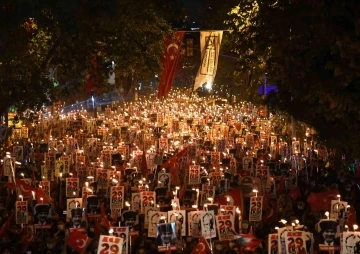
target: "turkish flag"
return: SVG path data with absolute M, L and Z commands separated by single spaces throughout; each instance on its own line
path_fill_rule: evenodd
M 228 204 L 227 199 L 229 196 L 229 205 L 231 205 L 239 207 L 240 211 L 244 212 L 243 211 L 243 196 L 241 191 L 240 188 L 235 188 L 228 191 L 228 192 L 220 196 L 217 199 L 216 198 L 214 203 L 218 203 L 220 205 L 226 205 Z
M 165 43 L 163 65 L 163 69 L 162 73 L 160 77 L 159 85 L 158 98 L 166 96 L 171 89 L 172 83 L 174 79 L 177 65 L 179 61 L 182 43 L 184 37 L 185 31 L 176 31 L 173 38 L 166 38 Z
M 42 188 L 38 187 L 36 190 L 35 195 L 36 193 L 36 199 L 38 204 L 42 203 L 49 204 L 50 202 L 50 198 L 46 194 Z
M 180 180 L 178 172 L 179 170 L 179 164 L 178 159 L 184 156 L 187 152 L 187 148 L 185 148 L 177 154 L 172 156 L 171 158 L 164 163 L 162 164 L 161 168 L 168 168 L 170 169 L 171 179 L 171 185 L 180 185 Z
M 73 249 L 79 252 L 79 253 L 83 253 L 90 242 L 92 240 L 80 231 L 76 230 L 72 230 L 69 235 L 66 241 L 67 244 Z
M 192 254 L 207 254 L 210 250 L 209 244 L 208 243 L 204 237 L 201 237 L 199 240 L 198 244 L 196 246 L 191 253 Z
M 22 231 L 21 236 L 20 242 L 25 245 L 29 245 L 34 239 L 34 233 L 31 227 L 26 225 L 25 225 Z
M 14 216 L 15 213 L 13 212 L 6 222 L 3 224 L 0 230 L 0 237 L 1 239 L 4 235 L 6 231 L 9 226 L 13 216 Z
M 248 234 L 240 234 L 234 237 L 236 238 L 238 243 L 246 250 L 248 251 L 252 251 L 252 252 L 256 250 L 262 242 L 262 240 L 261 239 L 257 239 L 253 234 L 252 228 L 251 226 Z
M 148 177 L 148 169 L 147 167 L 146 152 L 144 148 L 143 151 L 141 163 L 141 168 L 142 176 L 146 178 Z
M 308 195 L 307 201 L 310 205 L 311 209 L 311 211 L 315 212 L 326 211 L 330 211 L 331 209 L 331 200 L 336 200 L 339 193 L 337 189 L 333 189 L 328 191 L 317 193 L 312 192 L 309 196 Z
M 19 179 L 15 178 L 15 180 L 16 184 L 19 189 L 20 192 L 23 197 L 32 197 L 32 192 L 36 193 L 36 188 L 35 188 L 30 185 Z

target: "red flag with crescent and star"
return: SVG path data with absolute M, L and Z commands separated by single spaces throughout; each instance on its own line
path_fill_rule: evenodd
M 66 242 L 71 248 L 79 252 L 79 253 L 83 253 L 91 241 L 91 239 L 85 235 L 85 234 L 80 231 L 76 230 L 72 230 L 69 235 Z
M 23 197 L 32 197 L 33 194 L 31 193 L 33 192 L 35 193 L 36 192 L 36 188 L 35 188 L 30 185 L 19 179 L 15 178 L 15 181 L 21 195 L 23 195 Z
M 311 211 L 314 212 L 326 211 L 330 211 L 331 207 L 331 200 L 336 200 L 339 193 L 340 192 L 336 189 L 332 189 L 324 192 L 316 193 L 313 192 L 308 196 L 307 201 L 310 205 Z
M 206 254 L 211 250 L 208 243 L 204 237 L 201 237 L 199 240 L 198 244 L 196 246 L 191 253 L 192 254 Z
M 173 37 L 170 37 L 165 40 L 165 49 L 163 61 L 163 69 L 162 73 L 160 77 L 158 94 L 158 98 L 166 96 L 171 89 L 172 85 L 175 75 L 177 65 L 179 61 L 181 50 L 182 42 L 184 37 L 185 31 L 176 31 Z

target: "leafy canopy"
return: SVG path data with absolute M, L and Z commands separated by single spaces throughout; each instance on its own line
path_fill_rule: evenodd
M 270 81 L 277 84 L 279 91 L 276 95 L 268 97 L 272 107 L 288 111 L 298 119 L 314 126 L 325 139 L 346 144 L 353 145 L 359 141 L 358 133 L 360 129 L 360 106 L 359 102 L 360 90 L 360 46 L 359 42 L 360 26 L 360 18 L 357 14 L 360 9 L 360 1 L 323 0 L 309 1 L 267 0 L 240 0 L 239 4 L 230 12 L 227 23 L 233 31 L 232 35 L 233 49 L 239 54 L 240 70 L 251 71 L 255 70 L 268 77 Z M 261 75 L 256 76 L 261 80 Z
M 128 91 L 133 81 L 152 77 L 159 71 L 163 47 L 163 39 L 171 30 L 169 23 L 164 17 L 166 13 L 163 7 L 162 1 L 130 0 L 73 0 L 51 1 L 27 0 L 5 0 L 0 12 L 0 98 L 1 102 L 0 113 L 5 112 L 10 105 L 15 105 L 20 111 L 24 109 L 38 107 L 45 103 L 53 102 L 63 92 L 74 93 L 77 89 L 81 95 L 85 90 L 84 86 L 90 71 L 97 77 L 97 85 L 103 92 L 109 88 L 107 82 L 109 73 L 115 72 L 118 86 L 125 86 Z M 97 59 L 96 70 L 91 69 L 90 61 L 95 54 Z M 51 78 L 56 69 L 59 86 L 54 87 L 54 82 Z M 111 61 L 115 62 L 115 70 L 111 66 Z M 131 82 L 125 83 L 130 78 Z

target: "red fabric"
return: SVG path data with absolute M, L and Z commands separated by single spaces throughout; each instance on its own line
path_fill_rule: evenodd
M 255 251 L 257 247 L 258 248 L 262 241 L 263 240 L 258 239 L 254 236 L 252 231 L 252 227 L 251 226 L 248 234 L 240 234 L 236 236 L 237 240 L 240 244 L 240 245 L 244 247 L 244 250 L 251 251 Z
M 230 199 L 230 205 L 231 205 L 239 207 L 240 211 L 243 212 L 243 196 L 241 191 L 240 188 L 235 188 L 228 191 L 228 192 L 220 196 L 217 199 L 216 198 L 214 203 L 218 203 L 220 205 L 227 205 L 227 198 L 229 195 Z
M 278 213 L 277 201 L 273 201 L 270 208 L 269 204 L 269 200 L 271 196 L 271 194 L 266 194 L 263 199 L 264 201 L 264 207 L 267 207 L 265 214 L 263 216 L 263 222 L 264 224 L 268 224 L 273 223 L 277 221 Z
M 0 230 L 0 239 L 4 236 L 6 231 L 9 226 L 13 216 L 14 216 L 14 213 L 12 213 L 10 217 L 8 219 L 2 226 Z
M 35 188 L 21 180 L 16 178 L 15 181 L 21 195 L 23 195 L 23 197 L 32 197 L 32 192 L 36 193 L 36 188 Z
M 91 68 L 90 66 L 89 73 L 89 77 L 87 81 L 85 86 L 86 90 L 86 93 L 90 93 L 95 90 L 97 90 L 94 92 L 98 93 L 101 92 L 99 88 L 97 88 L 98 85 L 101 81 L 101 75 L 99 74 L 97 58 L 97 55 L 95 55 L 91 58 L 90 62 Z
M 187 152 L 187 148 L 185 148 L 177 154 L 172 156 L 171 158 L 164 163 L 162 164 L 161 168 L 170 168 L 171 180 L 171 185 L 180 185 L 180 180 L 178 171 L 179 167 L 178 159 L 184 156 Z
M 176 70 L 177 65 L 179 61 L 182 43 L 184 36 L 185 32 L 181 31 L 177 31 L 179 32 L 175 32 L 174 38 L 166 38 L 165 43 L 163 65 L 163 69 L 162 73 L 160 77 L 159 85 L 158 98 L 166 96 L 171 89 L 172 84 L 175 76 Z
M 21 238 L 20 242 L 25 245 L 29 245 L 34 239 L 34 235 L 32 231 L 29 227 L 25 225 L 25 226 L 22 231 Z
M 311 209 L 311 211 L 315 212 L 326 211 L 330 211 L 331 207 L 331 200 L 336 200 L 339 193 L 338 190 L 334 189 L 328 191 L 319 193 L 311 193 L 308 198 L 307 201 L 310 205 Z
M 36 199 L 38 204 L 42 203 L 42 202 L 46 204 L 49 204 L 50 203 L 50 199 L 46 194 L 42 188 L 38 187 L 35 193 L 36 195 Z M 43 200 L 40 199 L 42 198 Z
M 298 197 L 302 196 L 301 195 L 300 191 L 298 187 L 297 187 L 295 188 L 294 188 L 289 191 L 289 195 L 292 200 L 295 201 Z
M 179 191 L 179 199 L 181 202 L 185 194 L 186 188 L 184 183 Z
M 207 254 L 210 250 L 209 244 L 208 244 L 207 240 L 203 237 L 202 236 L 199 240 L 198 244 L 196 246 L 191 253 L 192 254 Z
M 101 216 L 104 217 L 106 216 L 106 212 L 105 207 L 103 202 L 100 207 Z
M 69 236 L 66 241 L 69 246 L 73 249 L 79 252 L 79 253 L 83 253 L 90 242 L 91 241 L 89 237 L 88 237 L 83 233 L 82 232 L 77 230 L 74 230 L 70 232 Z
M 141 163 L 141 168 L 142 176 L 146 178 L 148 177 L 148 170 L 147 166 L 146 153 L 145 149 L 143 149 L 143 153 Z

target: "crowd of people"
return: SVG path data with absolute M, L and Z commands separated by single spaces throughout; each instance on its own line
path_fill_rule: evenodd
M 217 105 L 217 101 L 173 91 L 166 99 L 142 98 L 136 101 L 109 105 L 94 118 L 85 110 L 75 110 L 64 114 L 57 108 L 50 114 L 38 113 L 39 118 L 32 122 L 23 121 L 24 127 L 11 128 L 1 127 L 6 154 L 2 162 L 0 199 L 0 253 L 162 253 L 300 253 L 360 253 L 360 235 L 356 231 L 360 218 L 360 172 L 355 163 L 350 167 L 345 159 L 335 151 L 317 142 L 310 127 L 306 129 L 304 137 L 295 137 L 289 132 L 283 119 L 249 103 L 223 104 Z

